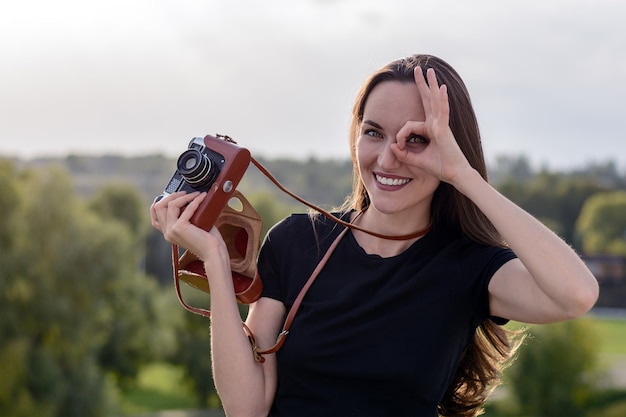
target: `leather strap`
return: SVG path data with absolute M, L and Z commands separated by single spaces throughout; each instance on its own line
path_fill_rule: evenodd
M 326 252 L 308 279 L 296 298 L 288 313 L 281 332 L 279 334 L 276 343 L 271 347 L 267 349 L 260 349 L 252 332 L 247 325 L 243 324 L 244 328 L 248 335 L 256 362 L 264 362 L 263 354 L 267 354 L 274 353 L 280 349 L 284 342 L 296 314 L 304 297 L 315 280 L 323 268 L 341 240 L 350 228 L 346 227 L 335 239 Z
M 172 256 L 173 274 L 176 292 L 179 302 L 189 311 L 202 316 L 208 317 L 212 316 L 210 310 L 194 307 L 187 304 L 184 300 L 182 296 L 180 288 L 179 269 L 179 254 L 178 245 L 172 244 Z

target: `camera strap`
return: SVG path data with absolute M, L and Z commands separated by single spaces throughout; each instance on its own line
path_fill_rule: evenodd
M 267 349 L 261 349 L 258 345 L 254 336 L 250 328 L 243 322 L 243 326 L 251 343 L 254 356 L 257 362 L 264 362 L 263 354 L 267 354 L 274 353 L 279 350 L 282 346 L 288 333 L 292 323 L 303 299 L 309 289 L 325 265 L 339 243 L 350 228 L 345 227 L 339 235 L 335 239 L 322 258 L 298 294 L 287 314 L 282 330 L 279 334 L 276 343 L 271 347 Z M 360 212 L 357 217 L 361 214 Z

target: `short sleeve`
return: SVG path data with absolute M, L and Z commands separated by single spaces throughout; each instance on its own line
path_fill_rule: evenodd
M 477 256 L 477 259 L 482 259 L 483 265 L 479 280 L 478 292 L 479 309 L 477 318 L 479 322 L 489 318 L 493 320 L 496 324 L 503 325 L 507 323 L 509 319 L 493 316 L 491 316 L 489 302 L 489 283 L 496 272 L 506 263 L 511 260 L 516 258 L 515 252 L 507 248 L 497 247 L 488 247 L 481 250 L 481 256 Z
M 284 295 L 280 288 L 282 288 L 280 280 L 281 275 L 280 271 L 281 265 L 281 260 L 284 256 L 280 249 L 285 247 L 284 243 L 287 238 L 290 226 L 291 219 L 289 217 L 274 225 L 267 234 L 260 250 L 257 265 L 257 269 L 263 285 L 263 289 L 262 296 L 272 298 L 284 302 Z

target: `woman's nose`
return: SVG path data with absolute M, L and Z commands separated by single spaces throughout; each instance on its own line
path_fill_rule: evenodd
M 397 168 L 402 164 L 397 158 L 393 152 L 391 146 L 396 140 L 387 140 L 378 158 L 378 165 L 383 169 L 392 169 Z

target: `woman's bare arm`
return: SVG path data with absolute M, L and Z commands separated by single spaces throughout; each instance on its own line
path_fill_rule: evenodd
M 163 233 L 167 241 L 185 248 L 198 256 L 204 263 L 211 291 L 211 339 L 214 380 L 225 410 L 229 416 L 266 416 L 269 412 L 276 390 L 276 364 L 274 355 L 266 355 L 264 363 L 256 362 L 247 336 L 244 331 L 235 295 L 230 266 L 230 260 L 227 247 L 218 230 L 214 227 L 208 232 L 192 224 L 189 220 L 206 195 L 198 193 L 174 193 L 153 204 L 151 208 L 152 225 Z M 262 298 L 251 306 L 247 322 L 261 346 L 274 344 L 282 323 L 285 308 L 281 302 L 267 298 Z

